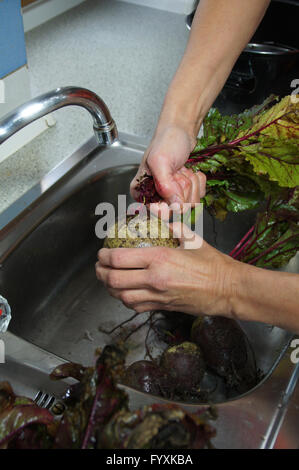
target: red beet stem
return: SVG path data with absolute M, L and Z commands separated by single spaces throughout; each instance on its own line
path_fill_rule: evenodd
M 243 243 L 247 240 L 254 230 L 255 226 L 252 226 L 249 230 L 245 235 L 235 247 L 229 254 L 229 255 L 233 257 L 237 256 L 239 254 L 234 255 L 239 249 Z M 244 248 L 246 248 L 242 246 L 242 250 Z

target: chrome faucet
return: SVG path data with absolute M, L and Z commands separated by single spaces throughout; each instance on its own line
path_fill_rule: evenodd
M 63 107 L 73 105 L 85 108 L 91 115 L 93 119 L 93 127 L 98 143 L 102 145 L 110 145 L 118 140 L 118 135 L 117 128 L 104 101 L 94 93 L 87 89 L 74 87 L 59 88 L 39 96 L 22 105 L 4 117 L 0 122 L 0 144 L 5 141 L 14 134 L 32 122 L 50 113 Z

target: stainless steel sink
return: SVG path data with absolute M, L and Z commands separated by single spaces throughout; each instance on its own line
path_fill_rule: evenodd
M 57 167 L 35 187 L 0 216 L 0 293 L 7 298 L 11 306 L 13 318 L 8 333 L 1 336 L 6 346 L 6 364 L 0 364 L 0 378 L 9 379 L 19 392 L 34 395 L 41 389 L 58 396 L 65 384 L 50 384 L 46 374 L 61 361 L 70 360 L 87 364 L 92 363 L 96 347 L 106 345 L 110 340 L 109 336 L 99 331 L 99 327 L 109 328 L 132 315 L 120 302 L 110 297 L 95 278 L 94 267 L 97 253 L 103 242 L 95 236 L 95 226 L 98 218 L 95 214 L 95 207 L 101 202 L 110 202 L 116 205 L 118 194 L 128 194 L 129 183 L 133 176 L 147 143 L 136 137 L 120 134 L 120 142 L 108 147 L 97 145 L 95 138 L 90 139 L 81 149 Z M 294 389 L 298 374 L 298 367 L 290 361 L 289 343 L 293 335 L 289 332 L 268 325 L 244 322 L 243 326 L 254 348 L 258 366 L 265 376 L 257 387 L 243 395 L 218 404 L 219 417 L 215 423 L 217 434 L 213 444 L 221 448 L 265 448 L 273 447 L 280 428 L 284 422 L 284 416 Z M 227 253 L 253 223 L 255 213 L 247 213 L 236 216 L 231 216 L 223 223 L 214 222 L 208 214 L 204 214 L 204 236 L 207 241 Z M 163 400 L 131 389 L 127 389 L 134 407 Z M 138 346 L 128 357 L 128 361 L 144 358 L 144 328 L 133 338 Z M 286 268 L 290 271 L 299 272 L 299 260 L 297 255 Z M 190 409 L 196 410 L 199 405 L 183 404 Z

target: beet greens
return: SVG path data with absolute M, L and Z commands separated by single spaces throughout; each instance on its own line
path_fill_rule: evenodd
M 236 213 L 250 209 L 258 209 L 265 201 L 266 209 L 258 214 L 255 224 L 231 252 L 231 256 L 241 261 L 262 267 L 277 268 L 286 264 L 299 250 L 298 216 L 299 210 L 299 104 L 292 100 L 293 96 L 287 96 L 279 101 L 276 97 L 270 96 L 264 103 L 238 115 L 222 116 L 217 109 L 211 109 L 204 121 L 204 131 L 185 165 L 195 171 L 201 171 L 207 175 L 207 192 L 202 201 L 209 212 L 218 219 L 224 220 L 228 212 Z M 153 177 L 145 175 L 137 188 L 140 192 L 140 201 L 146 204 L 162 200 L 155 189 Z
M 214 418 L 209 409 L 202 409 L 192 414 L 175 405 L 167 404 L 146 406 L 139 410 L 130 411 L 128 404 L 128 396 L 116 383 L 124 372 L 124 365 L 127 349 L 121 345 L 107 345 L 99 355 L 93 368 L 70 363 L 59 366 L 52 372 L 51 378 L 57 380 L 69 377 L 75 378 L 77 382 L 68 389 L 62 399 L 66 407 L 62 419 L 56 418 L 49 410 L 38 407 L 30 398 L 16 396 L 8 382 L 0 382 L 0 449 L 81 449 L 157 449 L 170 448 L 177 449 L 206 448 L 211 446 L 210 439 L 215 436 L 215 430 L 208 424 L 208 420 Z

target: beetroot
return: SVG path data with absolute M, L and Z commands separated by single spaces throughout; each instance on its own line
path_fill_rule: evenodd
M 116 223 L 109 228 L 108 234 L 104 241 L 103 247 L 108 248 L 138 248 L 158 246 L 163 246 L 171 248 L 175 248 L 179 246 L 179 239 L 174 237 L 166 222 L 149 213 L 147 213 L 136 217 L 138 216 L 128 216 L 124 219 L 117 220 Z
M 152 327 L 157 336 L 160 341 L 162 341 L 170 346 L 179 344 L 185 341 L 190 341 L 190 333 L 194 318 L 193 316 L 180 312 L 171 311 L 171 312 L 161 310 L 155 312 L 159 317 L 155 321 Z
M 169 347 L 162 355 L 160 364 L 167 372 L 174 384 L 175 390 L 178 394 L 189 394 L 193 391 L 197 391 L 205 371 L 205 366 L 202 354 L 200 348 L 195 344 L 187 341 L 177 345 Z
M 253 351 L 247 337 L 237 322 L 232 319 L 221 317 L 199 316 L 194 322 L 192 327 L 191 336 L 192 340 L 201 348 L 207 366 L 219 375 L 224 378 L 228 388 L 234 389 L 240 393 L 244 393 L 257 384 L 258 378 L 255 359 Z
M 138 199 L 137 197 L 137 202 L 140 202 L 146 205 L 147 204 L 154 203 L 162 201 L 161 197 L 158 193 L 155 187 L 154 179 L 151 175 L 145 174 L 139 181 L 138 179 L 138 183 L 135 189 L 139 194 Z
M 143 360 L 134 363 L 129 366 L 126 370 L 123 382 L 124 384 L 143 392 L 148 393 L 155 395 L 160 395 L 165 396 L 168 385 L 168 381 L 166 372 L 159 367 L 158 365 L 151 361 Z

